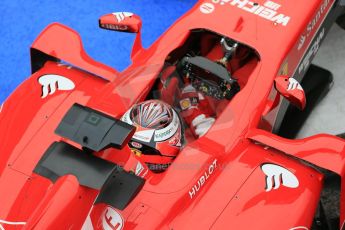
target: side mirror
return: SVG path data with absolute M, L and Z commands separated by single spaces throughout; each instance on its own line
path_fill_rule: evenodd
M 305 93 L 302 87 L 298 81 L 293 78 L 291 78 L 287 76 L 279 76 L 274 80 L 276 90 L 291 103 L 297 107 L 301 110 L 305 109 L 306 103 L 306 98 Z
M 109 30 L 125 32 L 134 33 L 139 33 L 141 29 L 142 23 L 141 18 L 137 15 L 134 14 L 130 12 L 115 12 L 117 13 L 113 13 L 102 16 L 99 20 L 99 27 L 103 29 L 107 29 Z

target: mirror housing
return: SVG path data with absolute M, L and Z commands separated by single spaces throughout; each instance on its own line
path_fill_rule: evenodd
M 298 81 L 296 79 L 288 77 L 289 76 L 281 75 L 283 76 L 279 76 L 274 80 L 276 90 L 285 98 L 291 103 L 297 107 L 301 110 L 305 109 L 306 103 L 306 98 L 305 93 L 302 87 Z
M 114 13 L 113 13 L 101 16 L 99 20 L 99 27 L 103 29 L 111 30 L 116 31 L 134 33 L 139 33 L 141 29 L 142 25 L 142 22 L 140 17 L 130 12 L 116 12 Z
M 136 37 L 134 43 L 131 54 L 131 58 L 134 59 L 138 52 L 143 49 L 141 38 L 141 32 L 142 22 L 140 17 L 130 12 L 116 12 L 114 13 L 108 14 L 101 17 L 100 16 L 99 22 L 99 26 L 100 28 L 114 31 L 126 32 L 131 33 L 136 33 Z

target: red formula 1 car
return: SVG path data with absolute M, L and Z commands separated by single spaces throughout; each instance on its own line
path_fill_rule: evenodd
M 0 112 L 0 229 L 226 229 L 343 229 L 345 218 L 344 184 L 345 180 L 345 141 L 339 137 L 322 134 L 299 140 L 292 140 L 315 105 L 328 91 L 333 82 L 329 71 L 310 64 L 334 21 L 345 29 L 345 0 L 284 1 L 280 0 L 207 0 L 199 2 L 148 49 L 142 49 L 140 36 L 141 20 L 137 15 L 127 12 L 112 13 L 99 18 L 100 27 L 111 30 L 137 33 L 132 53 L 133 64 L 121 73 L 90 58 L 83 49 L 80 38 L 76 32 L 60 24 L 52 24 L 44 30 L 31 46 L 32 75 L 2 104 Z

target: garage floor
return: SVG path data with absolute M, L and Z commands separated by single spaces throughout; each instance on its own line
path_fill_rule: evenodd
M 329 93 L 314 110 L 311 114 L 298 136 L 299 138 L 321 133 L 338 134 L 345 133 L 345 31 L 336 25 L 334 25 L 320 49 L 313 63 L 329 70 L 333 73 L 334 81 L 334 85 Z

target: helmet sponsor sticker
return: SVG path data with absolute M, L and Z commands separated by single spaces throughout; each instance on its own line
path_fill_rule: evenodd
M 155 131 L 154 129 L 149 129 L 151 130 L 137 131 L 133 136 L 133 138 L 138 140 L 141 141 L 149 143 L 150 142 Z
M 212 3 L 205 3 L 200 6 L 200 11 L 205 14 L 209 14 L 213 12 L 217 5 L 224 6 L 229 6 L 236 7 L 242 10 L 258 16 L 262 18 L 284 26 L 287 26 L 291 18 L 288 16 L 280 12 L 281 5 L 275 2 L 271 1 L 267 1 L 262 5 L 252 1 L 248 0 L 212 0 Z
M 169 141 L 169 144 L 173 146 L 180 147 L 182 146 L 181 139 L 181 129 L 179 129 L 175 134 Z
M 105 210 L 102 217 L 102 228 L 105 230 L 122 230 L 124 226 L 124 220 L 123 218 L 118 211 L 113 208 L 109 206 L 105 209 Z
M 290 171 L 285 168 L 275 164 L 266 163 L 268 164 L 262 164 L 261 168 L 263 172 L 266 176 L 266 192 L 270 192 L 273 188 L 275 190 L 280 188 L 281 186 L 282 185 L 289 188 L 297 188 L 299 185 L 299 181 L 297 177 Z
M 133 142 L 135 141 L 131 142 L 131 145 L 135 148 L 139 149 L 143 147 L 143 145 L 137 142 Z
M 158 130 L 155 131 L 154 141 L 160 142 L 158 141 L 164 141 L 172 137 L 177 131 L 180 126 L 180 122 L 178 116 L 174 110 L 173 111 L 173 119 L 171 123 L 166 127 L 162 129 Z
M 42 92 L 41 99 L 45 98 L 49 95 L 53 95 L 58 90 L 63 91 L 67 91 L 72 90 L 76 87 L 73 81 L 63 76 L 58 75 L 54 74 L 50 74 L 39 77 L 38 81 L 40 85 L 41 83 L 42 88 Z

